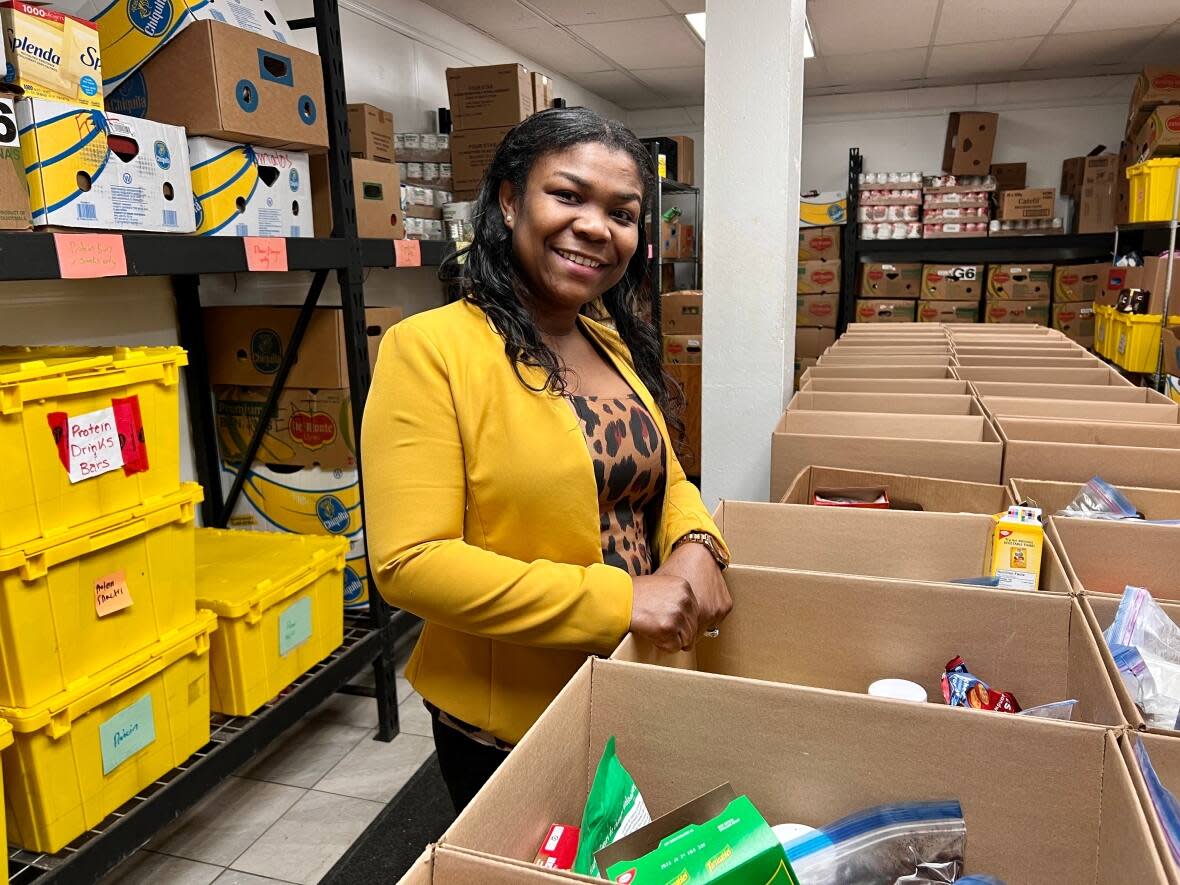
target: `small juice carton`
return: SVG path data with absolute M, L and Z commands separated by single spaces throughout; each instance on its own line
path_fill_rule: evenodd
M 1041 521 L 1042 512 L 1039 508 L 1018 506 L 1008 508 L 1007 513 L 994 516 L 995 524 L 993 539 L 991 574 L 1000 578 L 999 586 L 1004 589 L 1037 590 L 1039 585 L 1039 576 L 1044 537 Z

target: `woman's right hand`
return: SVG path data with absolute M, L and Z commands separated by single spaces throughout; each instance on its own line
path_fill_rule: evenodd
M 672 652 L 690 649 L 695 642 L 698 632 L 698 605 L 696 597 L 688 581 L 670 574 L 637 577 L 633 581 L 633 603 L 630 631 L 651 641 L 662 650 Z

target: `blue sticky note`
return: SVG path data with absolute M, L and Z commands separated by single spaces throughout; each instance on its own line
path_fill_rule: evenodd
M 152 743 L 156 736 L 155 732 L 152 697 L 147 694 L 101 724 L 99 730 L 104 775 L 108 774 L 132 756 Z
M 279 614 L 279 654 L 283 658 L 293 650 L 309 640 L 312 634 L 312 601 L 310 597 L 304 597 L 289 606 Z

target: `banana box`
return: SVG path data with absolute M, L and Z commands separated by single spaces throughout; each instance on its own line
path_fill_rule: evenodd
M 136 0 L 56 0 L 53 7 L 84 17 L 94 23 L 103 49 L 102 91 L 108 95 L 169 41 L 190 24 L 202 20 L 218 21 L 289 44 L 294 42 L 284 16 L 273 0 Z
M 92 22 L 57 10 L 15 0 L 0 3 L 0 22 L 3 28 L 8 57 L 3 82 L 16 86 L 25 97 L 63 101 L 98 110 L 103 110 L 102 69 L 99 32 Z
M 22 158 L 27 176 L 33 225 L 179 233 L 192 233 L 196 227 L 187 145 L 183 128 L 106 113 L 100 110 L 41 99 L 21 99 L 16 106 Z
M 355 469 L 357 463 L 349 389 L 318 389 L 286 388 L 282 393 L 263 437 L 257 460 L 265 464 Z M 214 388 L 216 404 L 215 413 L 221 457 L 232 462 L 239 462 L 245 453 L 269 394 L 269 387 L 218 386 Z
M 261 236 L 298 238 L 314 236 L 308 154 L 238 144 L 205 137 L 195 137 L 188 140 L 196 215 L 196 234 L 203 236 Z
M 820 192 L 812 191 L 801 195 L 800 200 L 800 228 L 821 227 L 833 225 L 842 225 L 846 222 L 847 202 L 847 194 L 843 191 Z
M 0 230 L 27 230 L 31 225 L 28 184 L 21 153 L 16 114 L 16 97 L 11 95 L 0 93 Z M 0 36 L 0 65 L 4 65 L 3 56 L 4 40 Z

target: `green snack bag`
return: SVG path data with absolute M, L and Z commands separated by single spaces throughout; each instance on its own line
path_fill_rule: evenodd
M 611 736 L 605 745 L 584 810 L 581 825 L 581 836 L 573 872 L 598 877 L 599 871 L 594 853 L 650 823 L 651 817 L 635 783 L 615 754 L 615 736 Z

